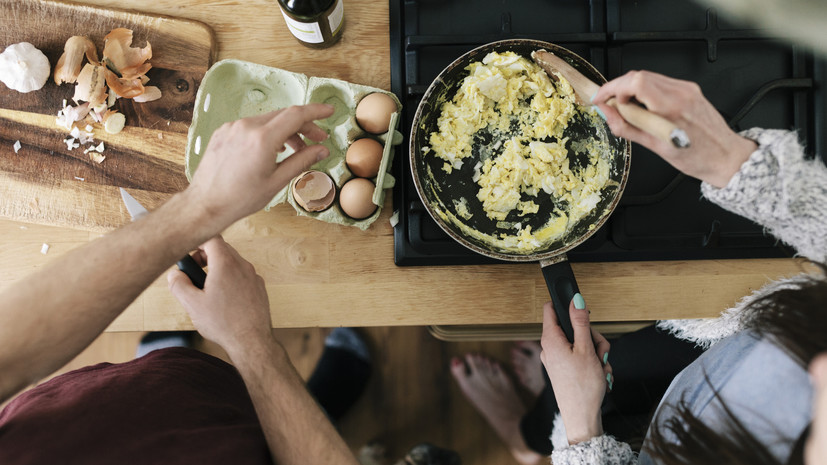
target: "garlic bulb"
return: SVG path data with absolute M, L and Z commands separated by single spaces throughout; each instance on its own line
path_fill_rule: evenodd
M 24 93 L 42 89 L 50 74 L 50 65 L 46 56 L 31 44 L 26 42 L 22 42 L 7 47 L 0 57 L 0 80 L 9 88 Z

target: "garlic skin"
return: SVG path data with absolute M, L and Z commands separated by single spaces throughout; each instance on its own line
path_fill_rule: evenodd
M 41 89 L 49 78 L 51 67 L 47 57 L 38 49 L 28 42 L 23 42 L 8 46 L 0 56 L 0 80 L 9 88 L 22 93 L 26 93 Z

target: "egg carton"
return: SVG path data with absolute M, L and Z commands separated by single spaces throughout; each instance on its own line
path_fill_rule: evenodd
M 189 129 L 186 152 L 186 176 L 191 180 L 214 131 L 227 122 L 276 110 L 293 105 L 313 103 L 333 104 L 335 110 L 332 116 L 316 123 L 330 135 L 322 144 L 330 150 L 330 156 L 309 168 L 328 174 L 335 183 L 337 192 L 336 200 L 330 208 L 320 212 L 308 212 L 298 205 L 293 196 L 291 187 L 295 178 L 271 200 L 265 208 L 268 212 L 273 206 L 288 202 L 298 214 L 331 223 L 357 227 L 365 231 L 379 216 L 385 199 L 385 190 L 394 186 L 396 180 L 389 172 L 393 159 L 395 145 L 401 144 L 403 136 L 397 129 L 402 105 L 394 94 L 381 89 L 329 78 L 318 78 L 240 60 L 229 59 L 217 62 L 207 72 L 197 93 L 192 123 Z M 370 217 L 359 220 L 347 216 L 338 205 L 338 193 L 341 187 L 354 176 L 346 166 L 345 155 L 351 143 L 363 137 L 372 137 L 384 147 L 378 175 L 370 180 L 376 185 L 371 201 L 378 207 Z M 365 96 L 377 92 L 391 96 L 399 110 L 392 115 L 389 132 L 377 135 L 368 133 L 359 127 L 355 118 L 355 106 Z M 279 162 L 291 155 L 294 151 L 288 147 L 276 157 Z

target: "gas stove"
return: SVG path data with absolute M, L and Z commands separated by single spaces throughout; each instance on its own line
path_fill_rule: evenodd
M 776 40 L 767 32 L 748 28 L 719 18 L 715 11 L 686 0 L 555 0 L 390 0 L 392 90 L 405 106 L 400 128 L 408 136 L 415 110 L 427 87 L 442 69 L 462 54 L 484 43 L 513 38 L 531 38 L 562 45 L 591 62 L 609 80 L 634 69 L 645 69 L 698 83 L 706 96 L 736 131 L 753 127 L 796 129 L 811 153 L 824 153 L 827 146 L 825 80 L 825 63 L 806 49 Z M 630 177 L 622 199 L 609 221 L 588 240 L 567 254 L 571 261 L 611 261 L 792 257 L 793 251 L 765 232 L 761 226 L 729 212 L 701 198 L 699 181 L 684 175 L 641 146 L 633 145 Z M 406 141 L 394 160 L 394 209 L 399 218 L 394 230 L 394 256 L 396 265 L 460 265 L 498 262 L 466 249 L 446 235 L 430 217 L 417 196 L 411 177 Z

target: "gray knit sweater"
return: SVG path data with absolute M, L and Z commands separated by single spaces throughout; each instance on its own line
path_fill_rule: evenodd
M 759 147 L 742 166 L 725 188 L 718 189 L 703 182 L 701 191 L 705 197 L 720 206 L 761 224 L 773 235 L 796 249 L 800 255 L 815 261 L 827 262 L 827 167 L 821 162 L 806 159 L 795 132 L 757 129 L 746 130 L 741 135 L 757 142 Z M 750 296 L 745 297 L 734 307 L 723 312 L 720 318 L 693 320 L 671 320 L 658 322 L 658 327 L 671 331 L 680 338 L 694 342 L 707 348 L 720 340 L 737 332 L 742 328 L 742 311 L 753 300 L 785 287 L 795 286 L 803 277 L 796 277 L 771 283 Z M 554 448 L 551 458 L 554 465 L 607 464 L 632 464 L 638 460 L 629 445 L 604 435 L 576 445 L 568 445 L 563 424 L 558 413 L 551 438 Z

